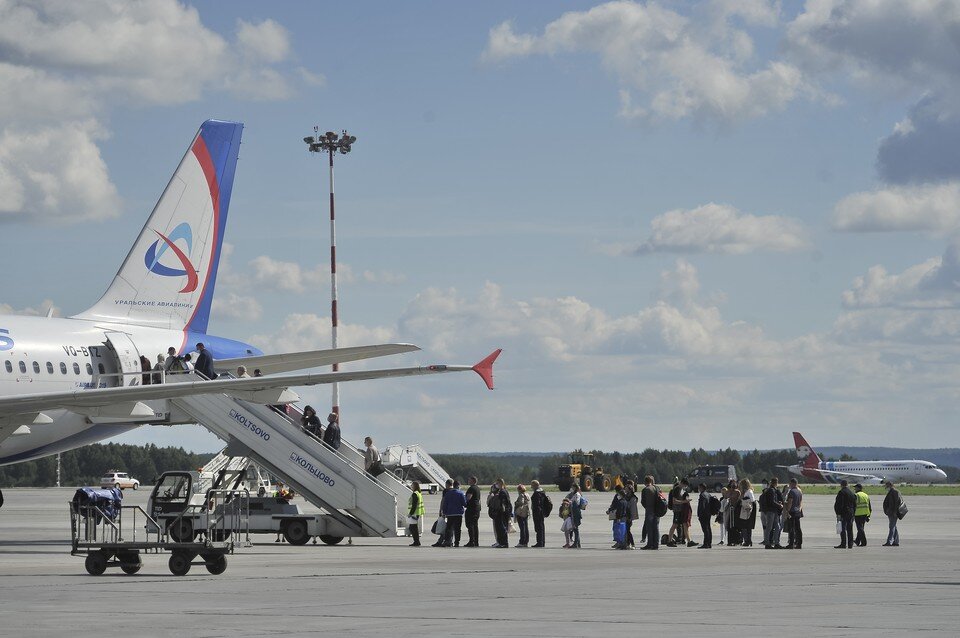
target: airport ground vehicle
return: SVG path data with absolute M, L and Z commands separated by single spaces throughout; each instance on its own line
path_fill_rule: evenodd
M 216 514 L 205 506 L 211 478 L 206 472 L 184 471 L 172 471 L 161 474 L 148 500 L 147 509 L 153 519 L 178 542 L 190 542 L 202 535 Z M 333 545 L 341 542 L 346 534 L 324 516 L 304 513 L 299 506 L 272 494 L 249 496 L 246 500 L 247 514 L 243 520 L 238 519 L 248 534 L 267 533 L 282 533 L 287 542 L 293 545 L 304 545 L 312 538 L 318 538 L 326 544 Z M 244 470 L 222 472 L 212 479 L 212 489 L 223 488 L 234 490 L 246 480 Z M 224 534 L 215 531 L 214 541 Z
M 212 575 L 223 574 L 227 566 L 226 556 L 239 544 L 249 545 L 249 535 L 246 531 L 244 522 L 247 515 L 247 490 L 238 491 L 211 489 L 204 494 L 204 508 L 209 510 L 202 541 L 183 541 L 172 538 L 169 529 L 177 529 L 176 520 L 169 526 L 160 525 L 138 505 L 123 505 L 119 489 L 103 490 L 82 487 L 69 504 L 71 520 L 71 554 L 85 556 L 85 570 L 92 575 L 102 575 L 108 568 L 119 567 L 125 574 L 136 574 L 142 567 L 142 554 L 170 552 L 168 567 L 171 573 L 179 576 L 188 573 L 192 565 L 203 564 Z M 180 514 L 188 514 L 188 509 L 184 509 Z
M 720 492 L 722 488 L 728 484 L 730 480 L 737 481 L 736 468 L 732 465 L 712 465 L 708 466 L 699 466 L 687 474 L 686 477 L 693 492 L 695 493 L 700 483 L 706 484 L 708 490 Z
M 140 481 L 131 477 L 128 473 L 115 470 L 109 470 L 100 480 L 100 484 L 102 488 L 111 488 L 115 487 L 122 489 L 131 488 L 135 490 L 139 489 Z
M 562 492 L 571 489 L 574 484 L 579 484 L 582 491 L 591 491 L 595 489 L 602 492 L 612 490 L 614 486 L 614 477 L 604 472 L 602 467 L 593 467 L 594 454 L 576 450 L 568 455 L 568 462 L 558 466 L 557 476 L 554 482 Z

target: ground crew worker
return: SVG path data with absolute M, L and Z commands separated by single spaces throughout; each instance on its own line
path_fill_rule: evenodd
M 419 482 L 413 481 L 411 487 L 412 493 L 408 502 L 408 526 L 414 541 L 409 546 L 420 546 L 419 531 L 419 527 L 420 521 L 425 514 L 425 510 Z
M 862 547 L 867 545 L 864 527 L 869 518 L 872 513 L 872 508 L 868 494 L 863 490 L 863 486 L 859 483 L 855 485 L 855 491 L 857 499 L 855 514 L 855 522 L 857 531 L 857 535 L 855 539 L 855 544 Z

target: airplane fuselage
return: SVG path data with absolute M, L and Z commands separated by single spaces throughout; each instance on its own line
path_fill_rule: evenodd
M 946 474 L 932 463 L 920 460 L 893 460 L 891 461 L 823 461 L 811 466 L 794 465 L 788 467 L 789 471 L 810 480 L 837 483 L 845 477 L 851 483 L 859 482 L 863 484 L 880 484 L 884 481 L 926 483 L 946 480 Z M 868 476 L 874 479 L 854 478 L 857 476 Z M 842 473 L 848 473 L 852 476 L 844 477 Z
M 70 318 L 54 318 L 15 316 L 0 316 L 0 396 L 8 396 L 134 385 L 143 383 L 140 356 L 146 357 L 151 367 L 156 364 L 158 355 L 165 354 L 171 345 L 180 354 L 193 350 L 195 343 L 201 340 L 216 358 L 232 358 L 261 354 L 256 348 L 236 341 L 188 331 Z M 17 431 L 0 443 L 0 465 L 33 459 L 114 436 L 148 422 L 144 420 L 95 419 L 65 410 L 51 410 L 43 412 L 43 418 L 35 422 L 13 423 Z

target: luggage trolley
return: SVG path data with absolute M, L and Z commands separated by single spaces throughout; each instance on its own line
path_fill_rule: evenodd
M 236 546 L 250 546 L 248 491 L 212 489 L 207 491 L 204 505 L 189 505 L 169 524 L 161 525 L 138 505 L 122 505 L 120 490 L 80 488 L 69 503 L 71 522 L 72 546 L 71 555 L 84 555 L 86 571 L 92 575 L 102 575 L 108 567 L 118 567 L 126 574 L 136 574 L 142 567 L 141 554 L 170 552 L 168 566 L 171 573 L 178 576 L 187 575 L 192 565 L 204 565 L 210 574 L 221 575 L 227 568 L 226 554 L 233 554 Z M 177 538 L 170 530 L 176 530 L 182 516 L 194 516 L 194 510 L 204 510 L 205 527 L 189 538 Z

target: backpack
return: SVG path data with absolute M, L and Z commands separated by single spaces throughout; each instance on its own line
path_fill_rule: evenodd
M 654 512 L 657 517 L 661 517 L 665 516 L 668 510 L 668 503 L 662 492 L 657 492 L 657 500 L 655 501 L 655 505 Z
M 588 505 L 588 500 L 584 497 L 581 494 L 580 505 L 580 509 L 582 510 L 586 510 Z
M 711 497 L 710 496 L 709 511 L 712 516 L 720 514 L 721 508 L 721 504 L 720 499 Z
M 548 495 L 544 491 L 541 505 L 543 517 L 545 518 L 549 516 L 553 508 L 553 504 Z
M 671 489 L 668 494 L 667 503 L 667 509 L 672 511 L 674 508 L 674 490 Z M 662 499 L 662 494 L 661 497 Z

